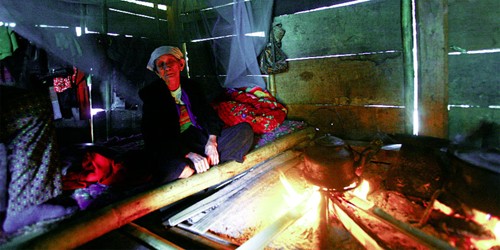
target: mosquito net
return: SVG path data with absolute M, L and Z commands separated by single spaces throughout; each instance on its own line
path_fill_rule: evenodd
M 180 46 L 185 43 L 208 42 L 211 46 L 221 87 L 266 86 L 258 66 L 257 58 L 267 42 L 272 13 L 273 1 L 265 0 L 192 0 L 188 1 L 172 0 L 149 0 L 145 1 L 123 0 L 2 0 L 0 4 L 0 28 L 10 29 L 28 41 L 28 45 L 42 49 L 52 58 L 48 66 L 48 73 L 62 65 L 70 65 L 78 68 L 101 82 L 110 83 L 127 102 L 140 104 L 137 94 L 137 89 L 149 75 L 145 67 L 149 55 L 156 46 L 167 44 Z M 176 33 L 176 37 L 168 36 Z M 7 40 L 0 40 L 2 44 Z

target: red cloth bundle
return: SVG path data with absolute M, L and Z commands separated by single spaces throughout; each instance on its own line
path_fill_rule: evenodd
M 107 156 L 98 152 L 90 151 L 85 153 L 82 161 L 81 168 L 77 171 L 68 172 L 63 178 L 63 190 L 70 190 L 87 187 L 94 183 L 99 183 L 104 185 L 116 187 L 120 188 L 133 186 L 145 183 L 147 181 L 151 178 L 150 173 L 141 171 L 142 168 L 131 166 L 124 161 L 118 161 L 109 156 Z
M 227 93 L 228 100 L 219 103 L 214 106 L 219 115 L 226 125 L 232 126 L 245 121 L 251 125 L 255 133 L 260 134 L 270 132 L 283 123 L 287 114 L 287 109 L 280 103 L 267 91 L 257 86 L 250 88 L 228 89 L 226 95 Z

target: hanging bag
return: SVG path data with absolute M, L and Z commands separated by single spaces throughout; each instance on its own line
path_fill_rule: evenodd
M 274 26 L 270 35 L 270 42 L 266 45 L 265 49 L 261 52 L 259 61 L 260 69 L 263 74 L 275 74 L 284 72 L 288 70 L 288 62 L 286 61 L 287 57 L 281 49 L 281 40 L 284 35 L 285 30 L 281 28 L 281 23 Z

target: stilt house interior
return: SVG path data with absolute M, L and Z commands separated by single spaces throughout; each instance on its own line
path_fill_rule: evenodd
M 255 105 L 250 113 L 232 108 L 240 122 L 268 124 L 255 133 L 255 144 L 242 163 L 232 162 L 223 163 L 203 173 L 154 187 L 133 186 L 118 190 L 98 182 L 88 186 L 64 191 L 80 209 L 71 216 L 37 223 L 12 234 L 1 233 L 0 249 L 294 249 L 500 249 L 500 1 L 494 0 L 98 0 L 1 0 L 0 8 L 0 49 L 8 48 L 12 51 L 0 51 L 0 81 L 2 85 L 43 89 L 51 98 L 57 137 L 63 162 L 71 162 L 89 146 L 96 145 L 123 153 L 142 148 L 141 129 L 142 103 L 137 92 L 158 76 L 145 68 L 152 51 L 160 45 L 179 46 L 188 61 L 182 74 L 196 81 L 215 108 L 230 89 L 245 93 L 259 89 L 275 105 L 268 110 Z M 350 152 L 348 169 L 337 169 L 336 146 L 321 144 L 340 141 L 343 149 Z M 349 175 L 350 186 L 331 188 L 330 184 Z M 331 172 L 319 185 L 312 176 L 326 169 Z M 10 159 L 7 155 L 3 169 L 7 171 Z M 8 173 L 4 173 L 3 186 L 8 184 Z M 135 158 L 136 168 L 145 163 Z M 71 82 L 61 89 L 65 79 Z M 78 96 L 87 92 L 83 101 Z M 356 166 L 363 171 L 354 173 Z

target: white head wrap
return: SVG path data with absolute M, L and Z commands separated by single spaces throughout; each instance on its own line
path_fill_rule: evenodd
M 150 71 L 155 71 L 155 60 L 159 57 L 165 54 L 170 54 L 179 59 L 183 58 L 183 54 L 179 48 L 171 46 L 160 46 L 153 51 L 149 60 L 147 64 L 147 69 L 152 70 Z

